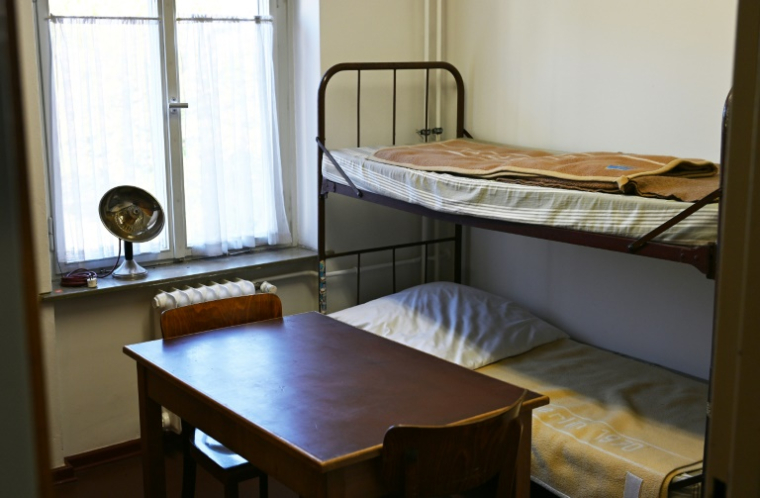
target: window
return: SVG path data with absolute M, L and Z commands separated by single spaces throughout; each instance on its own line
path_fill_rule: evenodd
M 285 210 L 276 85 L 275 33 L 277 20 L 271 15 L 269 0 L 40 0 L 41 15 L 46 20 L 41 31 L 42 46 L 50 49 L 42 54 L 46 101 L 55 254 L 62 272 L 83 263 L 94 264 L 117 255 L 119 243 L 101 224 L 97 208 L 103 194 L 116 185 L 135 185 L 148 191 L 159 200 L 167 216 L 166 229 L 155 240 L 133 246 L 140 259 L 164 259 L 220 255 L 267 245 L 287 245 L 292 243 Z

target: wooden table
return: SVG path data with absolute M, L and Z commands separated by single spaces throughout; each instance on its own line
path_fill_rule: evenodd
M 166 341 L 158 340 L 124 347 L 124 352 L 137 361 L 145 497 L 164 497 L 166 492 L 161 417 L 162 405 L 230 448 L 302 496 L 309 498 L 334 497 L 372 497 L 384 493 L 379 467 L 383 436 L 388 427 L 396 423 L 438 425 L 476 418 L 515 401 L 523 390 L 313 312 L 237 327 L 216 330 Z M 548 403 L 548 397 L 529 392 L 522 413 L 524 428 L 518 467 L 518 496 L 529 497 L 531 410 Z

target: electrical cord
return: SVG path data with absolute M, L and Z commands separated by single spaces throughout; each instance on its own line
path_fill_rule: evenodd
M 60 284 L 63 287 L 72 287 L 97 286 L 97 278 L 104 278 L 109 276 L 117 269 L 121 255 L 121 239 L 119 239 L 119 249 L 115 265 L 109 270 L 102 270 L 99 272 L 82 268 L 76 269 L 62 276 Z M 92 286 L 91 281 L 96 284 Z

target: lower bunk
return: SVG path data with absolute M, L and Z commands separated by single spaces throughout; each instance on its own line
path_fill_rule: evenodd
M 489 293 L 459 284 L 437 282 L 418 286 L 331 314 L 336 319 L 499 379 L 549 396 L 551 403 L 533 413 L 532 481 L 558 497 L 587 498 L 629 497 L 656 498 L 699 495 L 706 418 L 707 384 L 660 367 L 574 341 L 564 332 L 532 315 L 519 305 Z

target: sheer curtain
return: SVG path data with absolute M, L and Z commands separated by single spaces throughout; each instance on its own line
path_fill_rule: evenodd
M 103 227 L 98 215 L 98 203 L 105 192 L 118 185 L 137 185 L 154 195 L 170 216 L 184 211 L 186 227 L 177 226 L 171 218 L 159 238 L 133 246 L 135 253 L 151 253 L 163 258 L 173 257 L 172 245 L 185 243 L 191 255 L 214 256 L 265 245 L 286 245 L 292 242 L 285 211 L 275 88 L 273 24 L 268 1 L 234 0 L 211 2 L 204 0 L 167 0 L 164 4 L 167 13 L 176 12 L 176 39 L 162 41 L 156 0 L 50 0 L 50 7 L 66 16 L 49 15 L 51 59 L 51 139 L 52 183 L 57 257 L 62 270 L 116 256 L 118 240 Z M 165 81 L 176 76 L 164 70 L 162 58 L 164 47 L 178 56 L 180 101 L 190 104 L 180 112 L 182 157 L 171 157 L 165 138 L 170 135 L 167 126 Z M 167 193 L 183 191 L 184 205 L 173 203 Z M 182 245 L 177 252 L 186 256 Z
M 290 244 L 291 240 L 284 205 L 273 64 L 273 29 L 271 18 L 241 19 L 200 17 L 178 18 L 177 34 L 179 58 L 181 98 L 190 107 L 182 113 L 183 163 L 188 245 L 194 255 L 212 256 L 261 245 Z
M 99 200 L 110 188 L 120 185 L 134 185 L 149 191 L 166 209 L 165 158 L 159 27 L 158 20 L 129 20 L 78 18 L 61 19 L 51 16 L 49 23 L 51 39 L 51 109 L 52 113 L 51 140 L 53 168 L 54 216 L 56 223 L 56 251 L 59 262 L 64 270 L 77 263 L 117 256 L 118 240 L 103 227 L 98 214 Z M 169 248 L 169 232 L 165 230 L 153 241 L 134 245 L 135 253 L 164 251 Z

